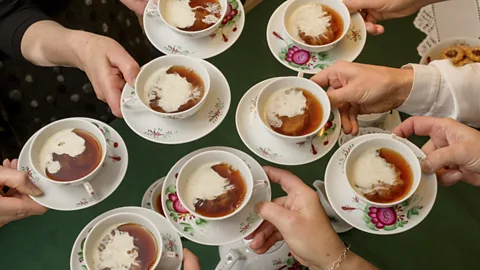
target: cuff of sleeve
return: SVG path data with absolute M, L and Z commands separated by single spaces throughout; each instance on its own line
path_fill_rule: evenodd
M 407 64 L 401 68 L 404 69 L 413 69 L 414 73 L 414 80 L 412 89 L 407 99 L 398 109 L 400 111 L 412 115 L 423 115 L 427 114 L 434 104 L 440 88 L 441 80 L 441 75 L 439 70 L 434 66 L 429 66 L 414 64 Z

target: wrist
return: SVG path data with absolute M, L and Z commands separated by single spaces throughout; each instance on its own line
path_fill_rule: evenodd
M 413 87 L 414 77 L 414 73 L 412 69 L 397 69 L 394 78 L 393 76 L 393 81 L 392 85 L 394 85 L 395 105 L 394 104 L 395 109 L 401 106 L 409 97 Z
M 72 54 L 71 65 L 80 69 L 84 71 L 86 62 L 84 61 L 88 61 L 88 56 L 90 44 L 95 37 L 95 35 L 87 32 L 76 30 L 69 30 L 67 38 L 67 42 Z
M 322 248 L 328 247 L 327 251 L 316 251 L 316 257 L 317 259 L 313 261 L 308 267 L 312 270 L 322 270 L 329 269 L 333 266 L 335 262 L 341 258 L 344 253 L 346 247 L 343 241 L 339 238 L 337 234 L 335 234 L 330 241 L 322 243 Z

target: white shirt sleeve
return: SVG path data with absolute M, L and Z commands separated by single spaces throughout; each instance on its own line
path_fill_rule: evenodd
M 401 68 L 414 70 L 414 80 L 411 92 L 404 104 L 398 108 L 398 110 L 411 115 L 419 115 L 441 117 L 449 117 L 461 122 L 467 124 L 480 128 L 480 63 L 470 64 L 459 68 L 454 66 L 450 60 L 432 61 L 428 66 L 415 64 L 409 64 Z

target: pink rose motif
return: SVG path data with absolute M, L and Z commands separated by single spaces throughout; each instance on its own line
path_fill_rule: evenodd
M 178 198 L 178 196 L 176 192 L 168 195 L 169 200 L 173 202 L 173 208 L 175 212 L 182 214 L 187 214 L 189 213 L 187 209 L 185 209 Z
M 306 51 L 307 50 L 300 49 L 296 46 L 292 46 L 288 51 L 286 57 L 285 55 L 285 60 L 288 62 L 292 62 L 298 65 L 303 65 L 307 63 L 310 59 L 310 52 Z
M 394 225 L 397 219 L 397 215 L 395 211 L 392 207 L 384 208 L 379 208 L 375 207 L 371 206 L 373 207 L 369 207 L 369 211 L 368 215 L 371 219 L 371 222 L 376 225 L 376 228 L 381 229 L 385 227 L 386 226 Z

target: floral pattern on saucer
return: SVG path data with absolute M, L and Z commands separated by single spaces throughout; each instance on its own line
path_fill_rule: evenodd
M 185 119 L 164 119 L 154 114 L 143 107 L 133 108 L 122 106 L 122 112 L 126 123 L 136 134 L 150 141 L 163 144 L 181 144 L 197 140 L 207 135 L 218 127 L 225 118 L 230 106 L 231 98 L 230 87 L 224 75 L 213 65 L 203 60 L 200 60 L 209 73 L 211 80 L 211 87 L 205 102 L 198 112 L 189 118 Z M 122 100 L 126 100 L 131 98 L 135 95 L 135 91 L 130 85 L 126 84 L 122 93 Z M 134 99 L 131 103 L 137 102 Z
M 334 146 L 340 134 L 341 126 L 340 114 L 337 109 L 333 109 L 326 124 L 319 134 L 311 137 L 302 142 L 294 143 L 286 142 L 267 131 L 259 118 L 255 108 L 258 95 L 265 86 L 276 78 L 272 78 L 261 82 L 249 89 L 244 95 L 238 105 L 236 113 L 236 126 L 240 137 L 246 146 L 253 152 L 260 157 L 270 162 L 282 165 L 300 165 L 310 163 L 319 159 L 329 152 Z
M 304 270 L 308 268 L 302 265 L 293 257 L 292 253 L 289 252 L 287 258 L 281 259 L 277 259 L 272 261 L 272 264 L 275 268 L 276 266 L 278 270 L 282 269 L 289 270 Z
M 389 207 L 380 208 L 366 203 L 356 196 L 344 174 L 344 166 L 347 158 L 353 147 L 361 142 L 374 137 L 390 137 L 390 135 L 377 133 L 360 136 L 351 140 L 346 144 L 342 145 L 334 154 L 328 163 L 325 175 L 325 186 L 328 198 L 332 207 L 341 218 L 352 226 L 367 233 L 387 235 L 404 232 L 416 226 L 428 215 L 432 208 L 436 198 L 437 190 L 436 174 L 427 175 L 422 173 L 422 178 L 419 186 L 417 190 L 410 199 L 402 203 Z M 419 161 L 423 159 L 425 155 L 417 146 L 405 139 L 399 139 L 404 143 L 416 154 Z
M 45 181 L 31 169 L 31 163 L 28 156 L 28 150 L 31 144 L 33 138 L 36 134 L 29 139 L 23 148 L 19 156 L 18 169 L 27 173 L 32 181 L 45 193 L 39 197 L 30 197 L 35 201 L 48 208 L 63 211 L 71 211 L 83 209 L 97 204 L 107 198 L 113 193 L 123 180 L 128 166 L 128 152 L 125 143 L 119 134 L 110 126 L 100 121 L 88 118 L 78 118 L 91 122 L 101 130 L 107 141 L 107 153 L 105 161 L 97 175 L 90 182 L 97 194 L 97 199 L 91 198 L 86 192 L 83 186 L 59 186 Z
M 207 37 L 200 39 L 190 39 L 172 31 L 168 26 L 163 23 L 157 11 L 157 5 L 153 1 L 149 1 L 143 17 L 143 23 L 147 37 L 150 41 L 157 49 L 165 54 L 179 54 L 188 56 L 192 56 L 203 59 L 211 58 L 225 51 L 229 48 L 237 41 L 241 34 L 245 25 L 245 15 L 243 7 L 239 0 L 227 0 L 228 5 L 226 14 L 217 30 Z
M 206 220 L 196 217 L 183 207 L 178 198 L 176 191 L 176 178 L 181 168 L 186 161 L 197 154 L 207 151 L 216 150 L 220 150 L 227 151 L 236 155 L 246 162 L 252 172 L 254 179 L 268 179 L 266 174 L 260 164 L 251 157 L 243 152 L 232 148 L 224 147 L 208 147 L 193 152 L 180 159 L 172 168 L 169 172 L 165 180 L 162 193 L 162 204 L 167 219 L 182 236 L 194 242 L 205 245 L 222 245 L 234 242 L 244 238 L 258 228 L 263 221 L 256 213 L 253 206 L 260 201 L 271 201 L 271 189 L 270 185 L 255 192 L 250 201 L 239 213 L 227 219 L 216 221 Z
M 312 52 L 298 48 L 288 37 L 285 31 L 282 20 L 282 15 L 286 7 L 287 0 L 272 14 L 267 27 L 267 40 L 270 50 L 277 60 L 285 66 L 293 70 L 310 74 L 314 74 L 326 68 L 338 60 L 354 61 L 362 51 L 366 41 L 367 34 L 364 20 L 358 12 L 351 16 L 351 25 L 345 37 L 337 44 L 335 48 L 325 52 Z

